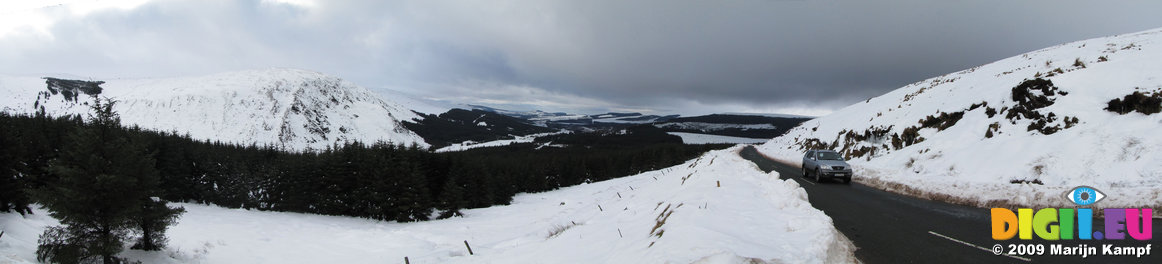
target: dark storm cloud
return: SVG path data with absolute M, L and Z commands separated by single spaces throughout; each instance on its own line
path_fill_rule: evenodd
M 555 6 L 537 31 L 517 40 L 518 45 L 498 46 L 513 58 L 526 80 L 549 89 L 570 89 L 577 93 L 631 104 L 668 95 L 710 103 L 729 102 L 773 104 L 801 101 L 844 105 L 912 82 L 1059 43 L 1162 26 L 1162 21 L 1148 7 L 1089 2 L 1089 6 L 1072 6 L 1058 1 L 1048 2 L 973 1 L 963 2 L 924 1 L 887 3 L 874 1 L 840 2 L 732 2 L 728 7 L 719 2 L 700 1 L 681 4 L 568 2 Z M 562 39 L 540 40 L 540 35 Z M 536 53 L 551 53 L 555 56 L 540 56 Z
M 101 76 L 185 75 L 270 66 L 307 68 L 341 76 L 366 86 L 400 88 L 432 97 L 510 105 L 524 104 L 574 111 L 643 110 L 698 112 L 801 110 L 827 111 L 874 96 L 913 82 L 1065 42 L 1162 27 L 1162 4 L 1157 1 L 481 1 L 319 1 L 303 6 L 266 2 L 160 1 L 126 11 L 110 11 L 62 19 L 51 28 L 51 39 L 34 34 L 0 36 L 0 72 L 68 72 Z

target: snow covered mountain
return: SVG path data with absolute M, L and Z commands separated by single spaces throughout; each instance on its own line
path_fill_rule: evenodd
M 289 69 L 266 69 L 224 73 L 198 77 L 158 79 L 116 80 L 93 81 L 82 78 L 59 76 L 55 78 L 0 76 L 0 89 L 6 96 L 0 99 L 0 111 L 29 114 L 40 110 L 52 116 L 88 113 L 88 103 L 96 97 L 106 97 L 119 101 L 114 108 L 121 116 L 124 125 L 136 125 L 146 129 L 188 134 L 195 139 L 244 144 L 272 145 L 291 150 L 323 149 L 338 143 L 350 141 L 375 142 L 427 146 L 423 139 L 400 125 L 400 121 L 419 117 L 406 107 L 382 98 L 374 92 L 339 78 L 309 71 Z
M 898 192 L 982 206 L 1066 206 L 1065 192 L 1079 185 L 1094 186 L 1109 197 L 1095 205 L 1102 207 L 1162 207 L 1162 137 L 1162 114 L 1150 114 L 1162 97 L 1162 28 L 1137 33 L 1078 41 L 1031 52 L 992 63 L 914 83 L 804 123 L 760 147 L 767 155 L 798 165 L 804 150 L 810 148 L 828 148 L 841 151 L 852 160 L 856 171 L 856 181 Z

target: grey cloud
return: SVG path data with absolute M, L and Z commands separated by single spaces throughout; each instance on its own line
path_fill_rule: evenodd
M 811 107 L 833 109 L 890 91 L 906 84 L 1064 42 L 1162 27 L 1162 3 L 1151 1 L 991 1 L 361 1 L 321 1 L 311 9 L 249 1 L 168 1 L 151 3 L 131 11 L 109 11 L 61 21 L 52 28 L 53 41 L 24 36 L 0 38 L 0 72 L 67 72 L 99 76 L 150 76 L 183 75 L 272 66 L 305 68 L 339 75 L 369 87 L 407 87 L 431 97 L 502 101 L 521 98 L 548 108 L 584 109 L 654 109 L 672 111 L 694 108 L 709 112 L 721 105 L 725 111 Z M 502 92 L 526 92 L 530 89 L 544 91 L 543 97 L 506 95 Z M 474 89 L 463 87 L 464 83 L 484 83 Z M 581 107 L 580 101 L 597 107 Z M 496 87 L 527 87 L 522 90 Z

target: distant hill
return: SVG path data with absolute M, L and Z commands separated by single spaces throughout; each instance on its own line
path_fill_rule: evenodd
M 438 115 L 420 114 L 420 118 L 403 122 L 405 127 L 423 137 L 427 143 L 437 148 L 466 141 L 490 141 L 508 139 L 518 136 L 556 131 L 550 128 L 532 125 L 529 121 L 478 109 L 473 110 L 457 109 L 452 109 L 447 112 Z
M 701 116 L 674 118 L 664 122 L 655 123 L 654 125 L 669 132 L 681 132 L 751 138 L 773 138 L 783 134 L 792 128 L 810 119 L 805 117 L 778 117 L 747 115 L 723 114 L 714 114 Z
M 428 145 L 421 137 L 401 126 L 400 121 L 420 117 L 406 107 L 386 99 L 367 89 L 339 78 L 309 71 L 292 69 L 266 69 L 223 73 L 205 76 L 156 79 L 128 79 L 94 80 L 71 77 L 0 76 L 0 90 L 4 95 L 0 100 L 0 110 L 14 114 L 31 114 L 39 112 L 54 116 L 67 115 L 87 115 L 90 102 L 99 95 L 118 101 L 115 108 L 126 125 L 133 125 L 152 130 L 188 134 L 195 139 L 240 144 L 270 145 L 297 151 L 312 149 L 318 150 L 351 141 Z

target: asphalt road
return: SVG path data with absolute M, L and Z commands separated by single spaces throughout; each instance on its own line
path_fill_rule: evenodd
M 836 228 L 847 236 L 859 248 L 854 255 L 865 263 L 1089 263 L 1162 263 L 1162 252 L 1157 252 L 1160 245 L 1153 245 L 1149 255 L 1138 258 L 1131 256 L 1090 256 L 1084 259 L 1079 256 L 1050 256 L 1048 252 L 1050 244 L 1060 244 L 1066 247 L 1082 244 L 1097 247 L 1100 255 L 1101 244 L 1112 244 L 1116 246 L 1144 246 L 1160 239 L 1159 233 L 1162 223 L 1158 218 L 1153 220 L 1153 241 L 1086 241 L 1070 240 L 1056 241 L 1034 240 L 1026 241 L 1018 240 L 996 241 L 991 238 L 989 209 L 957 205 L 900 195 L 872 188 L 853 181 L 849 186 L 838 181 L 827 183 L 815 183 L 803 178 L 798 164 L 784 164 L 763 156 L 753 147 L 748 147 L 739 152 L 742 157 L 752 161 L 765 172 L 778 171 L 783 179 L 792 178 L 807 191 L 810 203 L 831 217 Z M 1045 255 L 1035 256 L 999 256 L 992 253 L 991 248 L 998 244 L 1007 249 L 1009 244 L 1042 244 L 1045 248 Z M 1094 223 L 1105 223 L 1100 219 L 1094 219 Z

